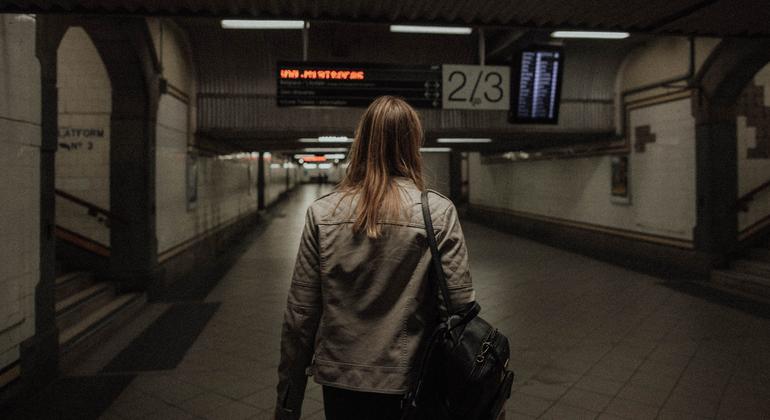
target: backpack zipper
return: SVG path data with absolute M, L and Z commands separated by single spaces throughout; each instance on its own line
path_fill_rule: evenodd
M 476 356 L 474 365 L 469 375 L 472 380 L 481 369 L 486 358 L 488 353 L 492 347 L 492 345 L 498 334 L 498 330 L 493 328 L 488 334 L 482 343 L 481 348 Z

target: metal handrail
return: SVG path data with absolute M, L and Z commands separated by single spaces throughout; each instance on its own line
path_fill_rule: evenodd
M 737 200 L 737 207 L 740 211 L 744 212 L 748 212 L 748 204 L 753 200 L 755 196 L 764 190 L 770 188 L 770 180 L 767 180 L 762 184 L 748 192 Z
M 88 215 L 95 217 L 99 220 L 99 215 L 103 215 L 104 219 L 99 221 L 104 221 L 107 227 L 109 227 L 110 222 L 114 220 L 122 222 L 125 221 L 116 216 L 108 210 L 98 206 L 83 199 L 66 192 L 59 189 L 55 189 L 55 194 L 67 200 L 86 208 L 88 212 Z

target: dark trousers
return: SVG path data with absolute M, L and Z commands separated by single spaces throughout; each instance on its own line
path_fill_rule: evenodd
M 402 395 L 398 395 L 353 391 L 327 386 L 323 386 L 324 409 L 326 420 L 399 420 L 401 416 L 401 406 Z

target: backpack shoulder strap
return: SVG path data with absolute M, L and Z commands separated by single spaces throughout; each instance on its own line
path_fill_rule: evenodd
M 422 192 L 421 199 L 422 212 L 429 246 L 430 247 L 432 264 L 434 274 L 433 278 L 440 290 L 447 313 L 443 314 L 447 319 L 453 313 L 446 279 L 441 262 L 441 256 L 439 252 L 431 218 L 428 195 L 428 190 Z

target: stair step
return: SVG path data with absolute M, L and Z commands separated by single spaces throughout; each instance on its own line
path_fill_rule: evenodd
M 109 282 L 101 282 L 92 285 L 56 303 L 56 324 L 60 330 L 66 329 L 105 305 L 113 299 L 114 295 L 114 287 Z
M 93 283 L 94 273 L 83 271 L 73 271 L 56 277 L 55 286 L 55 294 L 57 302 L 64 300 L 78 292 L 86 288 Z
M 750 250 L 750 255 L 752 259 L 757 259 L 770 262 L 770 248 L 754 248 Z
M 95 345 L 106 338 L 116 329 L 123 325 L 134 316 L 137 311 L 146 303 L 145 294 L 129 293 L 114 297 L 107 303 L 72 325 L 60 330 L 59 340 L 61 355 L 61 364 L 65 366 L 71 364 Z
M 766 302 L 770 302 L 770 278 L 733 270 L 714 270 L 711 275 L 711 283 L 714 287 L 749 298 Z
M 749 257 L 754 260 L 759 260 L 763 261 L 770 262 L 770 249 L 760 248 L 752 248 L 749 253 Z
M 733 261 L 731 265 L 734 271 L 751 274 L 757 276 L 764 277 L 770 279 L 770 262 L 757 259 L 742 259 Z

